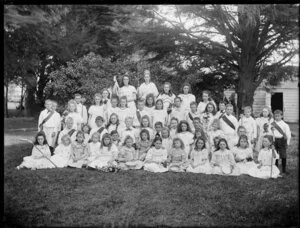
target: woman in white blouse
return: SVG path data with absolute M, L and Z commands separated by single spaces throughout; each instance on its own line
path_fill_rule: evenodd
M 165 110 L 170 109 L 172 105 L 174 102 L 175 97 L 176 97 L 174 93 L 172 92 L 171 88 L 171 84 L 169 82 L 165 82 L 164 85 L 163 90 L 157 97 L 157 99 L 161 99 L 163 102 L 163 106 Z
M 151 77 L 150 76 L 150 71 L 146 69 L 145 71 L 144 69 L 144 78 L 145 82 L 140 85 L 137 91 L 138 91 L 138 97 L 145 100 L 147 95 L 151 93 L 155 96 L 153 97 L 157 97 L 158 93 L 158 91 L 156 85 L 152 82 L 150 82 Z
M 215 107 L 216 110 L 217 108 L 216 103 L 212 100 L 210 95 L 210 91 L 206 90 L 205 89 L 202 93 L 202 101 L 199 102 L 197 109 L 197 110 L 201 115 L 204 112 L 206 107 L 209 102 L 211 102 Z
M 137 95 L 137 91 L 135 87 L 131 85 L 129 85 L 129 77 L 128 75 L 124 75 L 122 80 L 123 82 L 123 84 L 120 88 L 115 76 L 114 79 L 115 83 L 113 88 L 114 92 L 118 95 L 119 98 L 124 96 L 127 98 L 127 102 L 128 108 L 133 109 L 131 110 L 136 110 L 135 99 L 136 101 Z
M 190 104 L 191 102 L 195 102 L 196 100 L 195 96 L 191 93 L 191 87 L 189 83 L 184 83 L 182 87 L 182 90 L 183 94 L 179 94 L 178 97 L 180 97 L 182 101 L 181 104 L 182 109 L 187 112 L 191 111 L 190 110 Z
M 91 128 L 96 128 L 97 126 L 95 122 L 96 117 L 99 116 L 103 117 L 103 119 L 105 114 L 104 111 L 104 105 L 102 105 L 100 104 L 102 99 L 102 97 L 100 93 L 96 93 L 94 96 L 94 98 L 95 104 L 90 106 L 89 111 L 88 109 L 89 117 L 88 123 Z

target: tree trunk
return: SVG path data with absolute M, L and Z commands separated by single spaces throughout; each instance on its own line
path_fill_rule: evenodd
M 32 87 L 28 86 L 26 90 L 25 108 L 25 116 L 27 117 L 31 117 L 36 115 L 37 107 L 35 100 L 35 87 Z
M 42 62 L 39 72 L 40 70 L 39 76 L 39 80 L 37 86 L 37 90 L 36 94 L 37 96 L 37 103 L 41 105 L 44 103 L 44 89 L 46 85 L 47 81 L 48 75 L 45 74 L 45 68 L 47 64 L 46 57 L 47 56 L 43 56 Z
M 9 83 L 5 84 L 5 90 L 6 88 L 5 94 L 5 98 L 4 96 L 5 101 L 4 99 L 5 105 L 4 109 L 5 113 L 5 117 L 8 118 L 9 117 L 8 104 L 8 84 Z

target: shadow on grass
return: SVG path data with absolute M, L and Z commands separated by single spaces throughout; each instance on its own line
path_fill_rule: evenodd
M 21 163 L 24 156 L 30 155 L 32 147 L 28 144 L 19 144 L 5 147 L 5 156 L 4 160 L 5 168 L 4 178 L 5 208 L 4 221 L 9 225 L 44 226 L 115 226 L 119 227 L 130 226 L 243 226 L 297 226 L 298 218 L 298 175 L 294 166 L 287 177 L 275 180 L 266 180 L 256 179 L 248 176 L 230 177 L 211 175 L 184 173 L 165 173 L 159 174 L 146 172 L 142 170 L 113 173 L 104 173 L 82 169 L 49 169 L 32 171 L 28 170 L 16 170 L 15 167 Z

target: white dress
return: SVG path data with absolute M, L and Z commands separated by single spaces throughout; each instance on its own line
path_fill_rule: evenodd
M 208 136 L 209 147 L 211 148 L 214 144 L 213 138 L 214 139 L 216 137 L 224 138 L 225 136 L 222 130 L 218 129 L 215 131 L 212 130 L 207 132 L 209 133 L 207 134 Z
M 196 173 L 200 173 L 211 174 L 212 170 L 212 168 L 209 162 L 208 151 L 207 149 L 204 149 L 200 151 L 198 151 L 194 149 L 191 153 L 191 161 L 190 159 L 191 164 L 189 166 L 186 170 L 188 172 Z
M 108 132 L 104 125 L 100 126 L 102 127 L 97 127 L 96 125 L 96 127 L 91 129 L 89 136 L 89 140 L 93 139 L 92 138 L 92 135 L 96 132 L 102 128 L 103 129 L 100 134 L 100 143 L 102 140 L 102 138 L 105 133 L 109 133 Z
M 67 146 L 66 146 L 63 144 L 59 144 L 55 149 L 54 154 L 51 158 L 51 161 L 59 168 L 67 167 L 71 154 L 71 144 L 70 144 Z
M 183 141 L 185 148 L 186 156 L 188 157 L 190 153 L 191 148 L 191 144 L 193 144 L 194 140 L 194 136 L 191 132 L 185 131 L 187 132 L 182 132 L 177 134 L 177 138 L 178 137 Z
M 228 116 L 227 114 L 224 114 L 232 123 L 235 127 L 235 129 L 231 128 L 221 117 L 220 120 L 220 128 L 223 132 L 227 141 L 228 145 L 230 149 L 234 147 L 236 139 L 235 139 L 237 134 L 238 122 L 236 118 L 232 115 Z
M 155 147 L 151 147 L 153 148 L 150 148 L 146 156 L 145 162 L 144 165 L 144 170 L 146 170 L 152 172 L 167 172 L 168 170 L 168 168 L 164 167 L 161 163 L 166 161 L 167 159 L 167 155 L 168 155 L 166 150 L 161 148 L 162 149 L 156 149 Z M 161 164 L 154 163 L 150 161 L 158 162 Z
M 80 168 L 84 165 L 88 163 L 88 159 L 87 161 L 88 155 L 88 145 L 83 142 L 81 144 L 76 141 L 75 142 L 71 144 L 71 155 L 70 159 L 68 163 L 68 166 L 76 168 Z M 74 160 L 75 159 L 77 160 Z
M 103 117 L 103 119 L 105 119 L 104 106 L 104 105 L 99 106 L 93 105 L 89 108 L 88 112 L 91 117 L 90 118 L 88 123 L 91 128 L 95 128 L 97 126 L 95 122 L 96 117 L 99 116 Z
M 131 85 L 127 85 L 129 86 L 124 86 L 120 88 L 118 92 L 119 94 L 119 98 L 123 97 L 121 96 L 125 96 L 127 97 L 127 101 L 133 99 L 132 98 L 133 94 L 137 94 L 137 91 L 135 87 Z M 128 102 L 127 102 L 128 108 L 135 110 L 136 110 L 136 106 L 134 101 L 130 101 Z
M 256 121 L 250 116 L 248 119 L 246 116 L 242 116 L 244 117 L 240 118 L 239 122 L 239 126 L 244 126 L 246 129 L 247 136 L 250 142 L 257 137 L 257 125 Z
M 179 108 L 175 108 L 175 106 L 172 110 L 172 111 L 169 116 L 169 121 L 168 121 L 170 125 L 171 118 L 173 117 L 177 118 L 179 122 L 178 123 L 182 120 L 185 120 L 186 119 L 185 112 L 181 107 Z
M 61 140 L 63 136 L 68 134 L 71 130 L 72 130 L 74 129 L 69 129 L 65 128 L 64 130 L 59 133 L 58 138 L 58 145 L 62 143 Z M 71 142 L 73 142 L 77 139 L 76 138 L 77 131 L 74 131 L 71 136 L 70 139 L 71 137 Z
M 203 125 L 203 130 L 207 135 L 209 130 L 210 129 L 213 122 L 215 118 L 215 116 L 211 113 L 203 113 L 201 116 L 201 121 Z
M 108 162 L 113 160 L 112 164 L 116 164 L 117 163 L 113 161 L 119 156 L 118 155 L 118 149 L 116 145 L 114 144 L 112 144 L 110 149 L 109 151 L 108 147 L 104 146 L 101 148 L 100 147 L 100 152 L 97 158 L 94 159 L 89 165 L 90 167 L 95 168 L 101 168 L 109 165 Z
M 95 160 L 98 155 L 99 157 L 100 153 L 100 147 L 101 143 L 99 142 L 93 143 L 95 142 L 92 142 L 88 143 L 88 151 L 89 157 L 87 158 L 89 162 L 91 162 Z
M 191 111 L 190 110 L 190 104 L 191 102 L 195 102 L 196 100 L 195 96 L 193 94 L 189 93 L 187 94 L 179 94 L 178 97 L 180 97 L 182 101 L 181 104 L 182 108 L 187 112 Z
M 149 82 L 147 85 L 145 82 L 141 84 L 138 88 L 138 92 L 139 98 L 141 98 L 145 100 L 147 95 L 152 93 L 155 96 L 153 97 L 157 97 L 158 93 L 158 91 L 156 86 L 153 82 Z
M 174 139 L 176 137 L 177 133 L 177 128 L 171 128 L 170 131 L 170 135 L 171 139 Z
M 158 110 L 154 109 L 152 114 L 153 122 L 152 120 L 153 128 L 154 128 L 156 122 L 160 122 L 158 121 L 162 122 L 163 126 L 166 126 L 167 124 L 168 119 L 168 115 L 167 111 L 163 109 L 164 110 Z
M 49 168 L 53 168 L 53 164 L 48 160 L 44 157 L 45 156 L 49 159 L 50 159 L 51 155 L 50 149 L 48 145 L 47 144 L 45 145 L 36 145 L 33 147 L 31 156 L 27 156 L 23 158 L 23 162 L 17 167 L 22 168 L 41 169 Z M 41 152 L 45 155 L 44 156 L 41 153 Z
M 239 167 L 241 175 L 242 174 L 248 174 L 248 172 L 251 168 L 256 167 L 256 163 L 253 160 L 253 152 L 251 148 L 249 147 L 245 149 L 238 147 L 234 147 L 232 150 L 232 152 L 235 158 L 236 164 L 237 162 L 237 167 Z M 246 159 L 248 158 L 252 158 L 252 161 L 247 161 Z
M 72 128 L 76 130 L 78 130 L 77 128 L 77 124 L 79 124 L 83 123 L 83 120 L 80 114 L 76 112 L 72 112 L 74 113 L 69 113 L 66 117 L 65 119 L 69 118 L 67 117 L 72 117 L 73 119 L 73 123 L 74 121 Z
M 163 102 L 163 107 L 166 111 L 168 109 L 169 105 L 174 103 L 174 100 L 176 96 L 174 95 L 176 94 L 173 94 L 170 96 L 166 94 L 159 94 L 156 99 L 156 100 L 161 99 Z
M 107 129 L 107 130 L 109 134 L 113 131 L 118 129 L 118 125 L 114 124 L 110 124 L 108 128 Z
M 258 164 L 254 167 L 249 170 L 248 173 L 251 176 L 264 179 L 271 178 L 276 178 L 279 176 L 280 172 L 278 168 L 275 164 L 276 159 L 279 159 L 279 156 L 275 149 L 276 158 L 272 157 L 272 150 L 270 149 L 262 149 L 259 153 L 258 157 L 258 161 L 263 163 L 261 168 L 258 168 Z M 271 172 L 271 163 L 272 165 L 272 175 Z
M 224 151 L 219 150 L 213 153 L 212 155 L 211 164 L 213 165 L 212 170 L 212 174 L 225 175 L 236 175 L 234 176 L 240 175 L 240 173 L 239 169 L 236 165 L 236 164 L 233 153 L 229 150 L 225 149 Z
M 172 148 L 172 144 L 173 142 L 171 138 L 170 137 L 168 138 L 162 138 L 162 148 L 167 150 L 168 154 L 171 148 Z
M 272 135 L 271 127 L 271 123 L 275 120 L 273 118 L 269 119 L 269 117 L 265 118 L 266 117 L 261 117 L 256 119 L 257 126 L 259 129 L 258 138 L 255 149 L 258 153 L 261 150 L 262 146 L 262 140 L 264 135 L 268 134 Z M 264 127 L 263 129 L 264 124 L 268 124 L 268 126 L 267 131 L 264 131 Z
M 125 125 L 125 121 L 126 117 L 132 117 L 134 120 L 135 115 L 135 111 L 129 108 L 119 108 L 118 107 L 116 115 L 117 113 L 119 120 L 119 130 L 120 130 L 126 127 Z

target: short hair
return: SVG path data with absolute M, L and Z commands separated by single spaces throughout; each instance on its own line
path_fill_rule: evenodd
M 74 97 L 78 97 L 78 96 L 82 97 L 82 95 L 78 93 L 76 93 L 75 92 Z
M 83 128 L 88 127 L 89 131 L 88 129 L 88 133 L 90 133 L 91 127 L 87 124 L 83 124 L 82 129 L 85 129 Z
M 219 105 L 222 104 L 226 105 L 226 102 L 222 100 L 219 102 Z
M 209 98 L 211 96 L 211 92 L 208 90 L 203 90 L 202 92 L 202 96 L 205 92 L 208 96 Z
M 190 106 L 195 105 L 197 106 L 197 103 L 194 101 L 193 100 L 190 104 Z
M 119 101 L 119 97 L 115 94 L 112 94 L 111 99 L 110 97 L 111 101 L 113 99 L 117 99 L 115 100 Z
M 206 148 L 206 141 L 204 137 L 198 137 L 195 142 L 195 149 L 198 150 L 200 149 L 201 150 L 205 148 Z M 203 147 L 204 148 L 198 148 L 198 144 L 197 146 L 198 141 L 199 141 L 202 140 L 204 144 Z
M 159 125 L 162 127 L 163 127 L 163 123 L 161 121 L 157 121 L 154 125 L 155 127 Z
M 174 117 L 172 117 L 170 121 L 171 122 L 173 120 L 177 121 L 177 124 L 179 122 L 178 118 Z
M 175 148 L 175 142 L 178 141 L 181 143 L 180 149 L 181 148 L 183 151 L 185 148 L 185 146 L 181 138 L 177 137 L 176 136 L 173 140 L 172 145 L 173 148 Z
M 158 141 L 162 142 L 162 141 L 161 137 L 155 137 L 153 141 L 153 145 Z
M 231 107 L 233 108 L 233 105 L 229 103 L 229 104 L 226 105 L 226 108 Z
M 197 121 L 201 122 L 201 119 L 199 117 L 195 117 L 194 119 L 193 117 L 193 121 L 197 120 Z
M 112 137 L 112 135 L 117 133 L 118 134 L 119 134 L 117 130 L 112 130 L 110 134 Z
M 283 115 L 283 111 L 278 109 L 274 111 L 274 115 L 277 114 Z
M 245 126 L 242 125 L 238 126 L 237 131 L 238 133 L 240 129 L 242 129 L 246 130 Z
M 170 136 L 170 132 L 169 128 L 165 127 L 164 127 L 160 130 L 162 131 L 166 130 L 168 133 L 168 138 Z
M 125 118 L 125 122 L 129 120 L 132 120 L 133 122 L 133 117 L 132 116 L 128 116 Z
M 74 119 L 73 118 L 69 116 L 70 117 L 67 117 L 65 121 L 67 124 L 67 122 L 71 122 L 71 120 L 74 124 Z
M 68 107 L 67 105 L 68 109 L 69 112 L 70 106 L 72 104 L 76 105 L 75 106 L 75 110 L 73 111 L 77 112 L 77 104 L 75 100 L 72 99 L 68 101 Z
M 271 135 L 266 135 L 262 138 L 267 138 L 269 140 L 270 144 L 269 148 L 271 148 L 271 147 L 273 144 L 273 136 Z M 263 147 L 264 147 L 264 146 L 263 145 Z
M 150 140 L 150 134 L 148 130 L 146 129 L 142 129 L 140 133 L 140 138 L 142 138 L 142 134 L 145 133 L 147 134 L 147 139 Z
M 98 142 L 100 139 L 100 133 L 96 131 L 96 132 L 93 133 L 91 138 L 93 138 L 95 135 L 98 136 Z
M 104 118 L 102 116 L 98 116 L 95 118 L 95 122 L 98 122 L 96 121 L 101 120 L 103 122 L 104 122 Z
M 85 136 L 83 131 L 78 131 L 76 135 L 76 139 L 77 137 L 77 136 L 81 134 L 85 140 Z
M 94 99 L 96 97 L 102 98 L 102 95 L 99 93 L 95 93 L 94 95 Z
M 62 136 L 61 141 L 63 141 L 67 139 L 69 140 L 69 145 L 71 142 L 71 137 L 67 134 L 66 134 Z
M 245 111 L 245 110 L 249 110 L 252 111 L 252 108 L 250 106 L 246 106 L 242 109 Z
M 174 99 L 175 102 L 175 99 L 179 99 L 181 101 L 183 100 L 178 96 L 177 95 Z
M 213 119 L 213 120 L 211 124 L 211 126 L 215 123 L 219 124 L 218 125 L 218 129 L 220 129 L 220 122 L 218 118 L 217 118 Z
M 130 139 L 131 139 L 133 143 L 134 139 L 129 135 L 127 135 L 124 140 L 123 145 L 123 146 L 126 145 L 126 141 Z
M 120 101 L 123 100 L 127 101 L 126 102 L 126 103 L 125 107 L 129 108 L 128 107 L 127 97 L 125 96 L 123 96 L 119 98 L 119 107 L 121 103 Z

